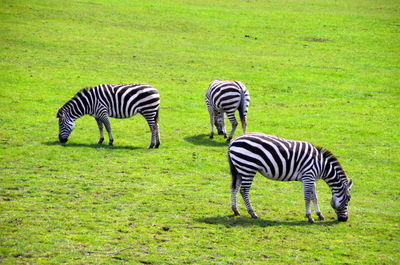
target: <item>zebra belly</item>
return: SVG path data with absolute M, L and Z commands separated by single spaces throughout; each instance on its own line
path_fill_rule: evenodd
M 266 169 L 262 168 L 259 169 L 260 174 L 261 174 L 265 177 L 271 180 L 290 181 L 296 181 L 299 179 L 294 175 L 290 176 L 286 176 L 283 178 L 280 176 L 276 177 L 272 175 L 271 171 L 267 171 Z
M 275 180 L 274 177 L 270 171 L 266 171 L 264 168 L 260 168 L 259 171 L 263 176 L 269 179 L 274 180 Z

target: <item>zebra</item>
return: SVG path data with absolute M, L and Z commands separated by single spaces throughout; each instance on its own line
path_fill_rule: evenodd
M 250 99 L 250 95 L 248 90 L 242 82 L 238 81 L 224 81 L 216 80 L 211 82 L 206 93 L 205 99 L 210 117 L 211 127 L 211 133 L 209 137 L 211 140 L 214 135 L 214 125 L 216 126 L 219 135 L 224 135 L 228 142 L 232 139 L 234 133 L 237 127 L 238 123 L 235 117 L 235 111 L 238 110 L 242 125 L 243 133 L 246 133 L 247 121 L 247 115 Z M 232 125 L 232 129 L 227 139 L 225 125 L 225 112 Z
M 230 144 L 228 150 L 228 159 L 232 176 L 231 191 L 231 195 L 232 209 L 235 215 L 241 215 L 237 209 L 236 198 L 237 192 L 239 188 L 248 212 L 252 218 L 258 218 L 254 212 L 249 199 L 249 192 L 255 174 L 259 172 L 268 179 L 284 181 L 301 181 L 303 184 L 306 216 L 311 224 L 315 222 L 311 215 L 310 200 L 312 200 L 316 213 L 320 220 L 325 220 L 317 203 L 316 181 L 321 178 L 327 183 L 332 192 L 331 206 L 335 211 L 339 221 L 347 221 L 348 217 L 348 204 L 350 200 L 350 189 L 353 183 L 352 179 L 349 180 L 346 174 L 338 160 L 331 152 L 321 147 L 317 147 L 307 142 L 301 141 L 289 140 L 273 136 L 260 133 L 248 133 L 234 139 Z
M 57 117 L 59 120 L 59 141 L 63 143 L 67 142 L 68 138 L 75 126 L 74 120 L 87 114 L 95 118 L 100 132 L 100 138 L 97 144 L 102 144 L 104 139 L 103 126 L 104 124 L 109 136 L 109 145 L 113 145 L 113 138 L 110 124 L 109 117 L 120 118 L 128 118 L 140 113 L 146 120 L 150 128 L 152 135 L 150 149 L 154 147 L 158 148 L 160 144 L 159 127 L 158 123 L 160 100 L 160 96 L 157 90 L 152 86 L 145 84 L 121 84 L 117 85 L 107 84 L 102 84 L 94 87 L 82 89 L 71 99 L 67 102 L 58 110 Z

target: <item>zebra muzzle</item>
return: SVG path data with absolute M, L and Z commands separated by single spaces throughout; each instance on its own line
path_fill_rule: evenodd
M 340 215 L 338 215 L 338 221 L 342 222 L 346 222 L 348 218 L 348 216 Z
M 60 134 L 59 136 L 59 141 L 62 143 L 64 143 L 68 141 L 68 138 L 62 138 Z

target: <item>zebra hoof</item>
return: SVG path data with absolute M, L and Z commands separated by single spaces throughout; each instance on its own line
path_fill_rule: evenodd
M 234 212 L 234 216 L 241 216 L 240 212 L 236 209 L 232 208 L 233 212 Z
M 226 142 L 230 143 L 229 142 L 233 139 L 231 138 L 227 138 Z
M 113 142 L 109 142 L 109 146 L 113 146 Z
M 100 139 L 98 142 L 98 144 L 102 144 L 104 140 L 105 139 Z
M 317 213 L 318 217 L 319 217 L 319 221 L 322 221 L 326 219 L 324 217 L 321 213 Z
M 307 214 L 306 217 L 308 218 L 308 222 L 310 223 L 314 223 L 315 222 L 311 215 L 312 214 Z
M 213 139 L 213 135 L 211 135 L 210 134 L 209 139 Z
M 155 145 L 151 145 L 147 148 L 149 149 L 153 149 L 153 146 Z
M 253 212 L 249 212 L 249 213 L 253 219 L 258 219 L 258 216 Z

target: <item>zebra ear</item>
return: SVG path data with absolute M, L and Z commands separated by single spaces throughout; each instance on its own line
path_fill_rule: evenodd
M 347 185 L 347 189 L 350 190 L 353 184 L 353 182 L 351 178 Z

